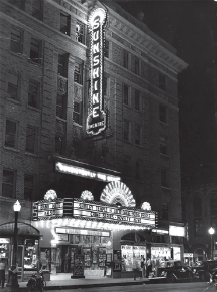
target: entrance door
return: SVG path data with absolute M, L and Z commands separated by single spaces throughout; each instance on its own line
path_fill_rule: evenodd
M 62 252 L 63 258 L 62 267 L 62 271 L 65 273 L 70 273 L 70 266 L 71 254 L 71 250 L 70 246 L 62 246 Z

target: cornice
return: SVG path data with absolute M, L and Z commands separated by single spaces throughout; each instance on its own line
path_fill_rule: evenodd
M 131 44 L 135 44 L 135 45 L 141 52 L 145 52 L 149 57 L 161 62 L 165 65 L 166 64 L 170 66 L 176 74 L 180 72 L 186 68 L 188 64 L 176 56 L 176 50 L 167 43 L 160 38 L 155 35 L 142 23 L 141 23 L 140 27 L 129 21 L 129 16 L 126 20 L 123 16 L 116 12 L 110 7 L 108 7 L 109 12 L 109 23 L 110 29 L 115 29 L 121 33 L 123 38 L 128 37 L 130 40 Z M 130 17 L 134 19 L 134 22 L 138 21 L 130 15 Z

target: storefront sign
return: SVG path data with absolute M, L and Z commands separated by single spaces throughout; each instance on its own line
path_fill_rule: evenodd
M 5 243 L 10 243 L 10 238 L 0 238 L 0 244 Z
M 69 235 L 67 234 L 57 234 L 58 240 L 61 241 L 69 241 Z
M 89 114 L 87 120 L 87 134 L 97 135 L 106 129 L 106 115 L 104 111 L 103 81 L 103 75 L 104 67 L 103 69 L 104 61 L 104 42 L 105 38 L 104 33 L 104 29 L 106 22 L 106 12 L 103 8 L 98 8 L 92 12 L 89 18 L 89 26 L 91 38 L 90 53 L 90 78 L 91 82 L 90 87 L 90 101 Z
M 107 206 L 94 203 L 79 201 L 78 199 L 74 199 L 74 217 L 94 218 L 96 220 L 105 220 L 109 222 L 119 222 L 141 226 L 144 225 L 154 228 L 155 226 L 155 212 L 151 211 L 144 211 L 139 209 L 127 208 L 121 208 L 114 206 Z
M 55 164 L 55 170 L 59 172 L 69 174 L 83 177 L 87 178 L 94 179 L 107 182 L 115 181 L 119 181 L 120 179 L 120 177 L 108 174 L 98 172 L 80 167 L 66 164 L 65 163 L 57 162 Z
M 63 216 L 63 199 L 58 199 L 54 200 L 44 200 L 36 202 L 33 203 L 33 220 L 46 220 L 58 218 L 62 218 Z
M 175 226 L 169 225 L 169 235 L 172 236 L 176 236 L 185 237 L 185 227 Z
M 184 257 L 189 258 L 190 257 L 191 258 L 192 257 L 193 259 L 193 253 L 184 253 Z
M 110 236 L 110 232 L 108 231 L 92 230 L 84 229 L 68 228 L 60 227 L 56 227 L 56 230 L 55 230 L 58 235 L 58 233 L 63 234 L 72 234 L 87 235 L 100 236 L 104 237 L 108 237 Z

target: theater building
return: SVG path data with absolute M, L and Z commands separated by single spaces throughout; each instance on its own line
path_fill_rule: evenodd
M 133 254 L 134 250 L 138 250 L 137 255 L 172 257 L 183 257 L 183 248 L 184 226 L 181 220 L 181 205 L 177 82 L 178 74 L 187 67 L 186 63 L 176 56 L 176 50 L 150 30 L 141 19 L 136 19 L 122 9 L 118 4 L 111 1 L 76 1 L 70 0 L 28 1 L 0 0 L 1 14 L 1 71 L 0 135 L 1 145 L 0 160 L 0 227 L 14 221 L 13 204 L 18 199 L 21 205 L 18 222 L 29 226 L 29 232 L 37 236 L 31 244 L 20 240 L 21 245 L 27 252 L 28 262 L 21 261 L 19 269 L 28 269 L 32 262 L 28 256 L 39 251 L 44 263 L 44 267 L 57 273 L 70 272 L 75 276 L 72 269 L 75 256 L 85 255 L 86 265 L 84 276 L 94 270 L 99 274 L 106 271 L 104 263 L 112 262 L 112 275 L 116 277 L 125 276 L 121 273 L 130 271 L 129 261 L 123 261 L 127 254 Z M 1 235 L 3 242 L 12 244 L 13 232 Z M 11 258 L 8 252 L 7 261 L 10 265 Z

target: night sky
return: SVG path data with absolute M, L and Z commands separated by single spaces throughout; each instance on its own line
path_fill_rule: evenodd
M 179 81 L 178 90 L 179 94 L 180 122 L 180 144 L 182 187 L 200 182 L 202 177 L 207 183 L 211 178 L 212 168 L 211 164 L 216 161 L 216 155 L 214 139 L 214 104 L 215 96 L 214 92 L 215 88 L 214 61 L 217 48 L 217 2 L 207 0 L 205 1 L 159 1 L 152 0 L 148 1 L 117 1 L 126 11 L 136 17 L 140 10 L 144 13 L 144 21 L 148 28 L 177 49 L 177 55 L 190 65 L 179 76 Z

